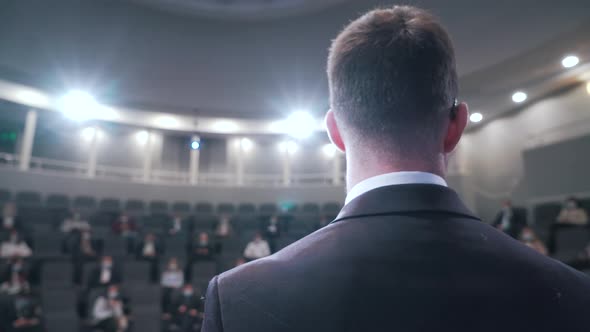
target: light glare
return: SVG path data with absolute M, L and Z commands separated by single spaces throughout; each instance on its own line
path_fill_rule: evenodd
M 166 128 L 177 127 L 179 123 L 178 120 L 173 117 L 169 116 L 161 116 L 156 121 L 159 126 L 166 127 Z
M 305 111 L 296 111 L 289 116 L 286 121 L 285 124 L 286 133 L 290 136 L 297 139 L 305 139 L 310 137 L 313 133 L 316 128 L 317 121 L 313 117 L 311 114 Z
M 279 144 L 279 150 L 283 153 L 287 153 L 290 155 L 291 155 L 295 154 L 298 150 L 299 147 L 298 146 L 296 142 L 292 141 L 284 141 Z
M 96 134 L 96 128 L 92 127 L 86 127 L 81 131 L 81 135 L 84 140 L 88 141 L 92 141 L 94 138 Z
M 586 85 L 586 89 L 588 94 L 590 95 L 590 83 L 589 81 Z
M 217 121 L 213 126 L 214 130 L 219 132 L 228 133 L 235 132 L 238 128 L 238 126 L 235 122 L 226 120 L 220 120 L 222 121 Z
M 240 140 L 240 144 L 242 151 L 248 152 L 249 151 L 253 148 L 253 141 L 247 138 L 243 138 Z
M 195 150 L 199 150 L 200 148 L 200 142 L 195 140 L 191 144 L 191 149 Z
M 569 55 L 562 59 L 562 66 L 565 68 L 571 68 L 575 66 L 579 63 L 579 59 L 578 57 L 573 55 Z
M 483 120 L 483 115 L 480 113 L 477 112 L 470 115 L 470 121 L 474 123 L 477 123 Z
M 324 156 L 328 158 L 332 158 L 335 156 L 336 152 L 336 147 L 332 144 L 330 143 L 323 145 L 322 149 Z
M 66 117 L 76 121 L 83 121 L 96 118 L 100 110 L 100 106 L 93 96 L 86 92 L 81 90 L 72 90 L 62 97 L 59 102 L 60 109 Z
M 512 96 L 512 100 L 516 103 L 520 103 L 524 102 L 527 98 L 528 97 L 527 94 L 521 91 L 517 91 L 519 92 L 515 92 Z
M 143 130 L 144 131 L 140 131 L 135 134 L 135 138 L 138 144 L 143 145 L 145 145 L 147 142 L 149 138 L 149 134 L 147 131 Z

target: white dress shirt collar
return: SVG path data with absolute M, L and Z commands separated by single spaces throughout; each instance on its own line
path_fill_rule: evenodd
M 406 171 L 404 172 L 395 172 L 378 175 L 364 180 L 355 185 L 348 193 L 346 197 L 345 204 L 347 204 L 354 199 L 371 190 L 386 186 L 408 184 L 430 184 L 443 186 L 447 186 L 446 181 L 441 177 L 431 173 L 414 171 L 410 172 Z

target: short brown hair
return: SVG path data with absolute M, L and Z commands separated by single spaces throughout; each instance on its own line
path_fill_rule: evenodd
M 421 9 L 405 6 L 396 6 L 392 8 L 371 11 L 349 24 L 332 43 L 328 63 L 331 105 L 339 124 L 355 136 L 354 142 L 369 142 L 374 149 L 389 152 L 393 149 L 398 153 L 411 154 L 429 152 L 437 146 L 446 122 L 444 117 L 449 115 L 458 92 L 458 87 L 454 51 L 450 38 L 445 30 L 432 15 Z

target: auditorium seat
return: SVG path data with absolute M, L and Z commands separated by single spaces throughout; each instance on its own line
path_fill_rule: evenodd
M 188 216 L 190 213 L 190 203 L 182 201 L 180 202 L 174 202 L 172 206 L 172 211 L 173 213 L 177 213 L 184 217 Z
M 338 214 L 340 212 L 341 206 L 339 203 L 333 202 L 328 202 L 330 203 L 325 203 L 322 207 L 322 214 L 327 217 L 331 219 L 334 219 Z
M 118 256 L 123 256 L 127 254 L 127 239 L 122 237 L 109 234 L 109 235 L 104 237 L 104 247 L 103 251 L 105 255 Z
M 200 261 L 192 263 L 192 280 L 193 284 L 204 281 L 207 282 L 217 274 L 217 263 L 213 261 Z
M 318 204 L 314 203 L 304 203 L 300 212 L 300 213 L 309 214 L 319 215 L 320 211 L 320 208 Z
M 18 192 L 15 198 L 15 200 L 16 204 L 20 207 L 26 208 L 27 207 L 36 207 L 41 206 L 41 194 L 37 192 L 31 191 L 24 191 L 22 192 Z
M 69 197 L 63 194 L 51 194 L 47 196 L 45 204 L 46 207 L 52 209 L 66 209 L 66 210 L 70 208 L 70 201 Z
M 60 313 L 68 313 L 73 316 L 76 300 L 76 291 L 74 287 L 58 288 L 51 288 L 43 287 L 41 291 L 41 298 L 43 305 L 44 312 L 49 315 L 52 315 Z
M 219 214 L 225 213 L 230 214 L 234 214 L 236 211 L 236 209 L 234 205 L 230 203 L 220 203 L 217 207 L 217 208 L 216 212 Z
M 256 212 L 256 208 L 254 204 L 248 203 L 240 203 L 238 207 L 238 214 L 255 214 Z
M 174 236 L 169 236 L 164 238 L 164 245 L 167 258 L 168 257 L 173 257 L 182 258 L 186 256 L 186 246 L 190 235 L 186 234 L 178 234 Z
M 72 288 L 72 265 L 70 261 L 59 261 L 47 260 L 42 263 L 41 281 L 44 288 Z
M 73 308 L 67 312 L 52 313 L 52 314 L 46 316 L 44 320 L 45 322 L 45 330 L 50 332 L 54 331 L 67 332 L 79 332 L 79 323 L 74 312 Z
M 164 201 L 151 201 L 149 205 L 149 211 L 151 215 L 157 215 L 155 214 L 161 215 L 159 214 L 167 215 L 169 211 L 168 203 Z
M 149 273 L 150 263 L 143 261 L 127 261 L 122 264 L 123 270 L 124 281 L 123 283 L 126 287 L 130 285 L 134 285 L 139 284 L 144 285 L 149 284 Z
M 560 229 L 556 234 L 556 244 L 557 252 L 552 256 L 557 259 L 565 262 L 570 261 L 576 257 L 588 244 L 590 240 L 590 234 L 588 229 L 583 229 L 575 228 L 571 229 L 565 228 L 567 229 Z
M 44 206 L 42 205 L 41 194 L 37 192 L 29 191 L 18 192 L 15 197 L 15 201 L 18 210 L 18 214 L 22 219 L 27 228 L 35 230 L 38 229 L 45 232 L 51 224 L 51 218 Z
M 195 232 L 204 231 L 211 232 L 215 226 L 217 222 L 217 218 L 214 214 L 213 205 L 209 203 L 205 202 L 200 202 L 195 205 L 194 222 L 193 224 Z
M 195 210 L 194 208 L 195 213 L 200 214 L 213 214 L 213 206 L 211 203 L 205 202 L 200 202 L 195 205 Z
M 11 192 L 8 190 L 4 189 L 0 189 L 0 204 L 2 204 L 11 200 L 12 196 Z
M 73 204 L 73 208 L 77 209 L 84 217 L 88 217 L 92 215 L 96 210 L 96 200 L 94 197 L 88 196 L 78 196 L 74 198 Z
M 99 206 L 99 211 L 103 212 L 116 213 L 116 214 L 120 213 L 121 209 L 121 203 L 119 199 L 113 198 L 105 198 L 100 201 Z
M 145 204 L 143 201 L 134 199 L 129 199 L 131 200 L 126 201 L 124 208 L 125 211 L 131 216 L 135 218 L 140 218 L 144 216 L 145 212 Z
M 277 205 L 273 203 L 263 203 L 265 204 L 261 204 L 259 208 L 259 214 L 263 217 L 267 217 L 277 213 L 278 211 Z
M 589 215 L 590 213 L 590 198 L 584 198 L 579 200 L 580 207 L 584 209 Z
M 56 257 L 61 255 L 61 247 L 62 234 L 58 232 L 44 231 L 45 232 L 38 231 L 38 228 L 35 228 L 34 239 L 34 252 L 35 256 L 43 258 L 49 258 Z

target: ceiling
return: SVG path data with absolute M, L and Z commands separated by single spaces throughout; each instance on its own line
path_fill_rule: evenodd
M 325 65 L 329 42 L 346 23 L 375 6 L 391 5 L 389 1 L 367 0 L 118 0 L 2 0 L 0 8 L 0 78 L 36 86 L 57 94 L 76 87 L 89 90 L 103 102 L 128 107 L 203 116 L 251 118 L 280 118 L 296 109 L 308 109 L 319 115 L 329 107 Z M 530 89 L 541 95 L 572 82 L 572 78 L 561 76 L 560 59 L 565 53 L 576 52 L 584 62 L 590 60 L 590 13 L 587 9 L 587 0 L 545 0 L 484 1 L 480 0 L 417 0 L 405 2 L 429 9 L 439 17 L 454 39 L 464 99 L 493 117 L 515 108 L 508 100 L 513 89 Z

